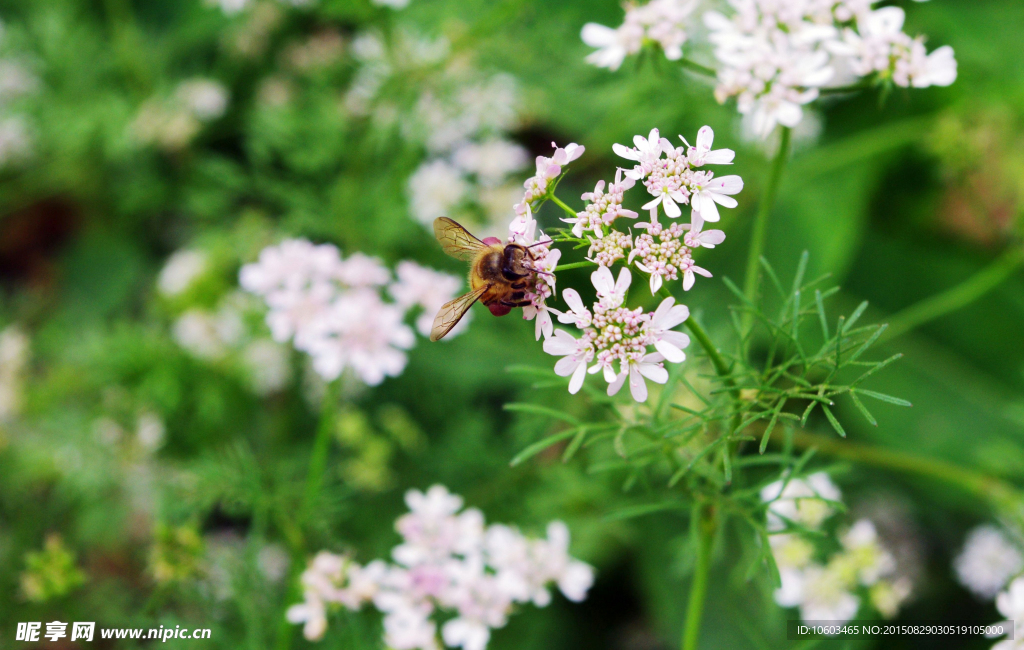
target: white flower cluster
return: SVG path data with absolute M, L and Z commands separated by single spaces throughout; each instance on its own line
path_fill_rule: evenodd
M 0 423 L 7 422 L 17 415 L 21 407 L 24 375 L 29 358 L 29 338 L 18 325 L 10 325 L 0 332 Z
M 716 98 L 722 102 L 731 97 L 737 97 L 739 113 L 752 116 L 754 132 L 766 138 L 778 123 L 793 128 L 803 117 L 802 107 L 818 98 L 820 89 L 830 84 L 846 84 L 858 77 L 873 76 L 906 87 L 948 86 L 956 79 L 956 63 L 951 47 L 945 46 L 928 55 L 921 38 L 913 39 L 902 32 L 904 13 L 899 7 L 872 8 L 876 3 L 870 0 L 730 0 L 733 12 L 729 17 L 717 12 L 708 12 L 704 18 L 720 65 Z M 850 72 L 845 78 L 836 71 Z
M 553 141 L 552 146 L 556 149 L 552 157 L 540 156 L 536 157 L 536 174 L 524 182 L 525 192 L 521 201 L 514 206 L 515 213 L 521 216 L 526 214 L 533 209 L 535 205 L 547 197 L 552 185 L 561 175 L 565 166 L 579 158 L 585 151 L 585 147 L 572 142 L 564 148 L 559 147 Z
M 954 562 L 955 573 L 960 582 L 978 597 L 985 600 L 991 600 L 1014 578 L 1024 572 L 1024 556 L 1019 545 L 1013 542 L 1007 533 L 998 527 L 991 525 L 983 525 L 977 527 L 968 534 L 961 552 Z
M 261 297 L 269 308 L 266 321 L 275 340 L 282 343 L 291 341 L 295 348 L 310 355 L 315 371 L 328 382 L 335 379 L 348 368 L 367 385 L 377 385 L 387 377 L 400 375 L 407 362 L 406 351 L 415 344 L 414 332 L 404 323 L 408 310 L 421 306 L 430 317 L 446 302 L 456 295 L 460 282 L 456 278 L 405 262 L 401 265 L 398 282 L 392 282 L 392 274 L 378 259 L 357 253 L 344 260 L 337 247 L 329 244 L 316 245 L 306 240 L 292 239 L 262 250 L 258 262 L 244 266 L 239 274 L 242 288 Z M 417 324 L 421 332 L 429 334 L 429 321 L 421 317 Z M 386 303 L 381 292 L 385 290 L 396 300 Z
M 218 7 L 226 14 L 236 14 L 244 10 L 252 4 L 252 0 L 207 0 L 207 3 Z M 311 5 L 316 0 L 279 0 L 280 3 L 290 6 L 299 7 Z
M 181 82 L 169 97 L 157 97 L 144 102 L 130 128 L 131 134 L 140 144 L 155 145 L 169 152 L 175 152 L 186 148 L 199 133 L 205 124 L 220 118 L 227 110 L 229 99 L 228 90 L 219 82 L 210 79 L 196 78 Z
M 551 238 L 539 230 L 528 204 L 526 212 L 513 220 L 509 227 L 509 243 L 515 243 L 528 247 L 533 257 L 532 266 L 537 272 L 532 291 L 527 296 L 532 303 L 523 308 L 525 320 L 535 320 L 535 339 L 540 340 L 542 336 L 546 339 L 552 335 L 553 327 L 549 309 L 546 304 L 547 299 L 554 295 L 556 287 L 554 271 L 561 256 L 561 251 L 551 248 Z
M 616 395 L 628 378 L 631 394 L 637 402 L 646 402 L 648 394 L 645 378 L 662 385 L 669 379 L 663 361 L 679 363 L 685 360 L 684 349 L 690 344 L 689 336 L 672 330 L 690 317 L 688 307 L 674 304 L 674 299 L 666 298 L 653 313 L 644 313 L 642 308 L 630 310 L 623 305 L 631 280 L 630 271 L 625 268 L 621 270 L 617 282 L 608 267 L 601 267 L 591 275 L 598 299 L 591 310 L 585 306 L 578 292 L 569 288 L 562 293 L 571 311 L 559 315 L 559 322 L 575 324 L 583 333 L 578 340 L 564 330 L 558 330 L 544 342 L 544 352 L 561 358 L 555 365 L 556 375 L 570 377 L 569 392 L 575 394 L 580 390 L 587 374 L 602 372 L 608 384 L 607 394 Z
M 633 149 L 616 143 L 613 150 L 620 156 L 635 163 L 632 170 L 617 170 L 614 182 L 607 187 L 601 181 L 593 192 L 583 194 L 581 198 L 589 204 L 576 217 L 562 220 L 573 224 L 573 234 L 578 237 L 586 233 L 591 240 L 590 259 L 602 266 L 608 266 L 628 255 L 627 262 L 650 276 L 651 294 L 657 293 L 664 282 L 682 278 L 684 290 L 692 289 L 696 273 L 710 278 L 712 273 L 694 264 L 692 249 L 703 247 L 714 248 L 726 239 L 721 230 L 703 230 L 704 223 L 720 221 L 719 205 L 730 208 L 738 204 L 732 196 L 743 189 L 743 180 L 735 175 L 717 177 L 702 167 L 711 164 L 731 164 L 735 154 L 730 149 L 712 150 L 714 131 L 706 125 L 699 132 L 695 147 L 679 136 L 685 146 L 675 147 L 654 128 L 647 137 L 635 136 Z M 625 194 L 639 180 L 654 198 L 642 207 L 650 212 L 651 222 L 637 224 L 637 228 L 647 231 L 631 239 L 611 228 L 618 218 L 637 218 L 637 213 L 622 207 Z M 657 221 L 659 206 L 670 219 L 682 216 L 680 205 L 691 205 L 691 223 L 664 226 Z
M 624 23 L 616 29 L 594 23 L 585 24 L 581 33 L 582 39 L 587 45 L 599 49 L 587 57 L 587 61 L 596 66 L 616 70 L 620 67 L 626 56 L 638 53 L 647 42 L 657 44 L 669 60 L 680 60 L 683 55 L 682 48 L 688 39 L 687 24 L 697 5 L 696 0 L 652 0 L 646 4 L 629 3 L 625 7 Z
M 803 106 L 819 98 L 821 88 L 849 84 L 861 77 L 890 82 L 903 87 L 949 86 L 957 77 L 957 65 L 952 48 L 945 45 L 928 54 L 922 37 L 913 38 L 902 31 L 906 13 L 899 7 L 874 8 L 878 0 L 729 0 L 730 12 L 707 11 L 703 17 L 718 65 L 715 97 L 721 102 L 735 96 L 740 113 L 750 117 L 754 133 L 765 139 L 778 124 L 794 128 L 803 118 Z M 669 59 L 681 59 L 694 3 L 677 0 L 655 0 L 643 5 L 627 4 L 625 23 L 616 30 L 591 23 L 584 26 L 581 37 L 586 44 L 599 49 L 586 58 L 592 64 L 616 70 L 626 56 L 639 52 L 645 42 L 658 42 Z
M 397 128 L 408 142 L 424 148 L 428 155 L 408 180 L 406 191 L 412 216 L 428 227 L 439 216 L 452 216 L 467 224 L 475 222 L 476 231 L 495 235 L 494 225 L 504 218 L 517 193 L 510 176 L 526 167 L 530 158 L 526 150 L 510 140 L 507 133 L 519 123 L 517 83 L 507 74 L 486 76 L 461 59 L 452 58 L 450 45 L 445 39 L 428 40 L 406 30 L 397 30 L 388 40 L 375 32 L 362 33 L 352 41 L 351 52 L 358 66 L 345 98 L 345 106 L 353 114 L 380 122 L 383 128 Z M 486 215 L 482 224 L 476 214 Z
M 232 292 L 223 297 L 214 310 L 192 307 L 183 312 L 173 324 L 172 335 L 176 343 L 193 357 L 210 364 L 225 364 L 229 367 L 236 367 L 254 393 L 261 396 L 277 393 L 287 387 L 293 377 L 289 350 L 283 345 L 253 331 L 249 326 L 250 316 L 258 311 L 253 298 L 239 292 Z M 187 275 L 197 269 L 188 267 L 201 258 L 205 268 L 205 254 L 198 251 L 186 250 L 173 254 L 158 278 L 158 287 L 167 295 L 175 295 L 186 290 L 192 281 L 182 284 Z
M 1010 637 L 995 644 L 991 650 L 1024 650 L 1024 577 L 1014 580 L 1005 591 L 999 594 L 996 599 L 996 605 L 998 610 L 1005 618 L 1002 624 L 1012 630 Z
M 879 613 L 888 618 L 894 617 L 912 590 L 907 577 L 896 577 L 896 559 L 879 541 L 874 524 L 868 519 L 860 519 L 840 537 L 842 549 L 823 563 L 817 561 L 817 550 L 810 538 L 836 510 L 835 503 L 841 499 L 840 491 L 824 472 L 818 472 L 803 479 L 787 477 L 762 488 L 761 498 L 767 505 L 767 521 L 771 547 L 781 578 L 781 587 L 773 594 L 778 605 L 785 607 L 798 607 L 803 620 L 848 621 L 856 615 L 862 603 L 862 591 L 866 590 L 868 601 Z
M 16 110 L 15 106 L 19 100 L 36 92 L 39 87 L 39 80 L 25 65 L 13 58 L 0 59 L 0 168 L 23 162 L 33 155 L 33 140 L 28 120 L 25 116 Z M 0 23 L 0 40 L 4 37 Z
M 392 551 L 393 564 L 378 560 L 362 567 L 347 557 L 321 551 L 301 576 L 305 602 L 292 606 L 286 614 L 291 623 L 304 623 L 304 636 L 311 641 L 321 639 L 326 632 L 328 607 L 339 605 L 356 611 L 369 602 L 384 614 L 384 645 L 393 650 L 439 650 L 437 615 L 447 620 L 440 626 L 440 639 L 445 647 L 459 647 L 469 650 L 485 650 L 492 630 L 503 627 L 516 605 L 530 603 L 542 608 L 551 602 L 550 585 L 555 584 L 570 601 L 582 602 L 593 582 L 593 569 L 568 555 L 569 531 L 563 522 L 553 522 L 547 527 L 547 538 L 529 539 L 513 528 L 499 524 L 486 526 L 483 514 L 477 509 L 462 510 L 464 500 L 437 484 L 424 493 L 412 489 L 405 497 L 411 512 L 397 519 L 396 528 L 404 541 Z

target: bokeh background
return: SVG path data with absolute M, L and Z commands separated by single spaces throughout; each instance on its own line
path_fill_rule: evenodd
M 176 643 L 202 648 L 280 648 L 293 532 L 287 516 L 299 502 L 322 390 L 299 354 L 272 348 L 257 309 L 235 295 L 238 268 L 284 236 L 301 236 L 396 262 L 407 258 L 460 275 L 461 264 L 444 257 L 411 205 L 410 177 L 438 155 L 433 127 L 414 118 L 426 94 L 449 106 L 466 106 L 466 90 L 494 93 L 506 114 L 491 127 L 537 156 L 572 140 L 588 148 L 558 192 L 573 203 L 616 163 L 610 146 L 655 128 L 690 135 L 706 123 L 716 128 L 716 144 L 734 148 L 746 188 L 722 222 L 730 239 L 714 253 L 715 276 L 742 277 L 749 226 L 767 171 L 765 145 L 746 139 L 734 106 L 716 104 L 706 83 L 659 59 L 629 60 L 617 74 L 586 65 L 579 30 L 586 21 L 618 25 L 623 11 L 615 0 L 414 0 L 400 12 L 361 0 L 322 0 L 306 8 L 259 0 L 237 14 L 198 0 L 1 0 L 0 10 L 0 327 L 4 329 L 0 437 L 0 648 L 11 647 L 18 621 L 88 620 L 107 627 L 210 626 L 213 639 Z M 551 519 L 565 519 L 574 533 L 573 553 L 597 567 L 598 580 L 587 602 L 525 610 L 494 635 L 491 647 L 641 650 L 676 647 L 687 591 L 687 520 L 674 514 L 619 521 L 606 515 L 641 499 L 645 486 L 621 474 L 589 472 L 585 458 L 563 465 L 555 452 L 510 469 L 511 457 L 558 425 L 544 418 L 504 411 L 507 402 L 532 401 L 579 409 L 560 388 L 534 388 L 531 378 L 506 371 L 513 363 L 550 367 L 527 322 L 491 318 L 480 310 L 467 333 L 447 343 L 417 345 L 403 374 L 374 388 L 348 385 L 323 493 L 304 548 L 352 551 L 362 561 L 387 555 L 405 490 L 443 483 L 496 520 L 537 532 Z M 960 78 L 950 87 L 825 101 L 800 129 L 772 223 L 767 255 L 781 274 L 791 274 L 803 250 L 811 251 L 811 274 L 831 272 L 848 307 L 867 299 L 875 321 L 968 278 L 1020 243 L 1024 214 L 1024 14 L 1017 0 L 937 0 L 907 4 L 908 31 L 956 48 Z M 1024 481 L 1024 273 L 1018 271 L 979 301 L 886 344 L 884 353 L 906 353 L 872 388 L 911 400 L 913 409 L 878 406 L 878 428 L 848 418 L 850 438 L 958 464 L 1017 485 Z M 854 465 L 830 465 L 851 509 L 886 521 L 915 569 L 915 595 L 901 615 L 907 619 L 996 621 L 999 614 L 955 582 L 951 563 L 970 527 L 994 517 L 985 503 L 940 484 Z M 775 606 L 765 585 L 733 570 L 726 543 L 716 560 L 701 647 L 784 647 L 786 611 Z M 715 280 L 703 282 L 686 298 L 716 336 L 729 337 L 728 292 Z M 482 186 L 462 217 L 483 231 L 512 218 L 510 192 Z M 321 647 L 350 650 L 378 646 L 373 615 L 336 619 Z M 353 44 L 370 32 L 396 51 L 381 82 L 362 100 L 352 92 L 375 59 Z M 204 269 L 185 291 L 161 290 L 159 275 L 172 253 L 200 250 Z M 217 343 L 216 314 L 233 309 L 240 333 L 231 344 Z M 983 647 L 991 642 L 930 641 L 928 647 Z M 888 639 L 851 647 L 927 647 Z M 533 172 L 529 164 L 507 177 L 513 188 Z M 549 204 L 538 218 L 552 227 L 559 216 Z

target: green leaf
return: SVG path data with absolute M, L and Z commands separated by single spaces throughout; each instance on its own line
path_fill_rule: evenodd
M 575 417 L 552 408 L 526 403 L 511 403 L 503 405 L 504 411 L 523 412 L 541 415 L 545 415 L 554 419 L 560 420 L 575 426 L 580 426 L 581 422 Z
M 824 411 L 828 420 L 833 427 L 841 437 L 846 438 L 847 434 L 841 425 L 828 406 L 822 405 Z
M 913 407 L 912 403 L 906 400 L 878 392 L 857 388 L 856 392 L 875 399 L 899 406 L 908 407 Z
M 510 464 L 514 467 L 519 465 L 529 459 L 561 441 L 571 437 L 577 435 L 578 429 L 570 429 L 550 436 L 527 447 L 513 458 Z
M 588 431 L 587 427 L 583 426 L 568 445 L 562 458 L 562 463 L 567 463 L 578 451 L 584 442 Z
M 619 521 L 638 517 L 660 512 L 679 510 L 687 510 L 690 505 L 683 502 L 677 501 L 672 501 L 653 504 L 647 504 L 629 507 L 618 510 L 609 514 L 604 517 L 604 521 Z
M 869 422 L 874 426 L 878 426 L 877 421 L 859 399 L 854 391 L 850 391 L 850 395 L 855 405 Z

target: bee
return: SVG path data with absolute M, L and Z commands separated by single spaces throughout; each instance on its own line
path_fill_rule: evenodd
M 515 243 L 503 244 L 499 238 L 489 237 L 481 241 L 456 222 L 446 217 L 439 217 L 434 222 L 434 232 L 445 253 L 457 259 L 470 262 L 469 282 L 470 288 L 469 292 L 447 303 L 440 309 L 433 322 L 430 341 L 438 341 L 450 332 L 474 303 L 479 299 L 494 316 L 505 316 L 514 308 L 532 304 L 526 295 L 534 289 L 538 271 L 533 264 L 535 257 L 528 247 Z

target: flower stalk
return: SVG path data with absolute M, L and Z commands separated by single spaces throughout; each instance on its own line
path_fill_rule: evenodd
M 748 255 L 744 285 L 744 296 L 749 303 L 756 303 L 758 294 L 761 275 L 760 262 L 766 243 L 770 214 L 774 206 L 789 153 L 792 133 L 790 128 L 782 126 L 779 147 L 772 164 L 767 184 L 762 195 L 755 221 Z M 745 336 L 752 326 L 752 313 L 743 315 L 742 331 Z
M 944 461 L 911 455 L 892 450 L 831 438 L 796 430 L 792 438 L 794 447 L 800 449 L 815 449 L 822 454 L 863 464 L 937 480 L 962 489 L 1000 507 L 1005 507 L 1020 503 L 1024 496 L 1015 488 L 998 479 L 960 467 Z
M 715 512 L 713 505 L 705 504 L 700 509 L 699 520 L 693 523 L 697 526 L 697 547 L 696 562 L 689 596 L 681 646 L 681 650 L 696 650 L 699 638 L 700 629 L 706 597 L 711 565 L 711 557 L 716 526 Z
M 882 337 L 883 341 L 891 340 L 909 332 L 924 324 L 969 305 L 995 289 L 1015 272 L 1024 266 L 1024 247 L 1017 246 L 1008 250 L 988 266 L 962 283 L 945 291 L 930 297 L 899 312 L 891 318 L 888 329 Z
M 327 384 L 313 448 L 311 454 L 306 480 L 304 494 L 300 512 L 300 521 L 302 525 L 307 521 L 318 498 L 322 487 L 332 435 L 334 430 L 340 386 L 340 382 L 336 380 Z

